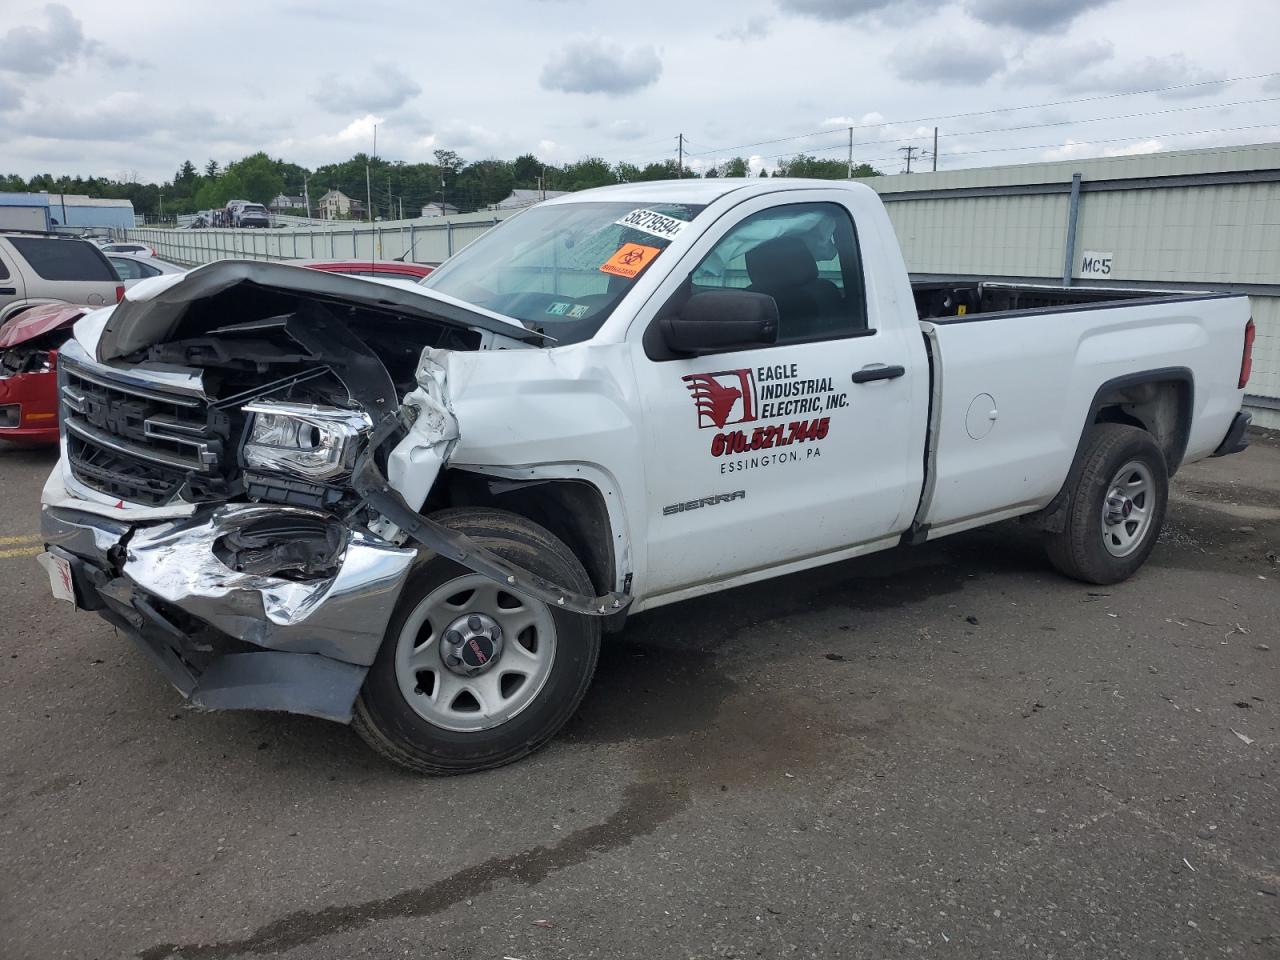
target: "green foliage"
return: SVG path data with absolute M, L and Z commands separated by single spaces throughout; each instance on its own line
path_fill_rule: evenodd
M 201 171 L 189 160 L 182 162 L 171 181 L 159 184 L 91 177 L 0 175 L 0 191 L 47 191 L 131 199 L 136 213 L 155 216 L 163 193 L 165 216 L 221 207 L 234 198 L 267 204 L 279 194 L 301 195 L 306 177 L 313 206 L 328 189 L 338 189 L 356 201 L 371 201 L 372 217 L 417 216 L 423 204 L 443 201 L 465 212 L 487 209 L 517 188 L 535 189 L 541 179 L 549 190 L 581 190 L 605 185 L 697 176 L 689 170 L 680 171 L 674 158 L 641 166 L 626 161 L 612 164 L 599 157 L 588 157 L 558 166 L 545 164 L 531 153 L 510 161 L 490 158 L 467 163 L 456 151 L 435 150 L 431 161 L 408 163 L 358 154 L 345 161 L 323 165 L 314 170 L 258 152 L 223 166 L 211 158 Z M 799 155 L 779 164 L 778 175 L 838 179 L 847 177 L 846 161 Z M 706 177 L 751 177 L 748 161 L 737 156 L 706 172 Z M 856 177 L 874 176 L 880 173 L 864 163 L 853 170 Z
M 544 165 L 537 157 L 531 154 L 525 154 L 516 158 L 512 166 L 512 171 L 517 187 L 529 188 L 536 187 L 538 179 L 542 174 Z
M 832 159 L 820 159 L 810 155 L 798 154 L 790 159 L 781 161 L 778 165 L 778 176 L 840 180 L 847 179 L 849 175 L 849 168 L 846 160 Z M 881 173 L 865 163 L 854 166 L 853 176 L 858 177 L 877 176 Z
M 284 179 L 278 170 L 277 163 L 262 152 L 258 152 L 233 163 L 228 166 L 222 178 L 224 182 L 233 176 L 238 181 L 242 194 L 228 199 L 245 199 L 265 205 L 283 191 Z

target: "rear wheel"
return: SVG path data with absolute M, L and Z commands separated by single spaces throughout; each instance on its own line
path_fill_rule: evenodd
M 1094 584 L 1114 584 L 1132 575 L 1147 559 L 1160 533 L 1166 511 L 1168 491 L 1168 469 L 1161 450 L 1149 433 L 1133 426 L 1105 423 L 1092 427 L 1081 459 L 1070 481 L 1070 504 L 1062 531 L 1048 534 L 1045 545 L 1051 563 L 1067 576 Z
M 353 726 L 371 747 L 395 763 L 419 772 L 447 775 L 501 766 L 534 751 L 552 737 L 576 710 L 595 670 L 601 630 L 597 620 L 558 609 L 508 590 L 505 586 L 436 555 L 420 561 L 410 574 L 388 626 L 387 633 L 356 704 Z M 498 510 L 464 508 L 439 512 L 434 519 L 469 536 L 502 557 L 580 593 L 593 593 L 586 571 L 566 546 L 543 528 L 518 515 Z

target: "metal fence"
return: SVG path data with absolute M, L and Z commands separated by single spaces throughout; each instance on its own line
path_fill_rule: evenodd
M 230 228 L 183 229 L 143 228 L 123 231 L 124 238 L 152 245 L 160 258 L 191 266 L 226 259 L 246 259 L 276 261 L 299 259 L 399 259 L 433 265 L 443 261 L 515 211 L 496 211 L 445 218 L 381 222 L 329 222 L 321 225 L 272 229 Z

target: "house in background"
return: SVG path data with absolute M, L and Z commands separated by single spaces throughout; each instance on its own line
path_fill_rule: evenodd
M 282 193 L 274 198 L 269 202 L 268 207 L 272 212 L 281 213 L 291 209 L 307 210 L 307 200 L 302 196 L 290 196 Z
M 364 204 L 357 200 L 352 199 L 340 190 L 329 190 L 318 201 L 319 214 L 322 219 L 364 219 L 365 215 Z
M 447 202 L 443 204 L 436 202 L 431 202 L 422 206 L 420 216 L 426 218 L 457 215 L 460 211 L 456 206 Z

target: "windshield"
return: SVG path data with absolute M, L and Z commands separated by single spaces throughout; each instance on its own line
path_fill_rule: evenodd
M 559 344 L 579 342 L 592 337 L 642 273 L 704 207 L 700 205 L 659 203 L 640 206 L 633 202 L 556 203 L 529 209 L 483 235 L 422 281 L 421 285 L 513 318 L 556 339 Z

